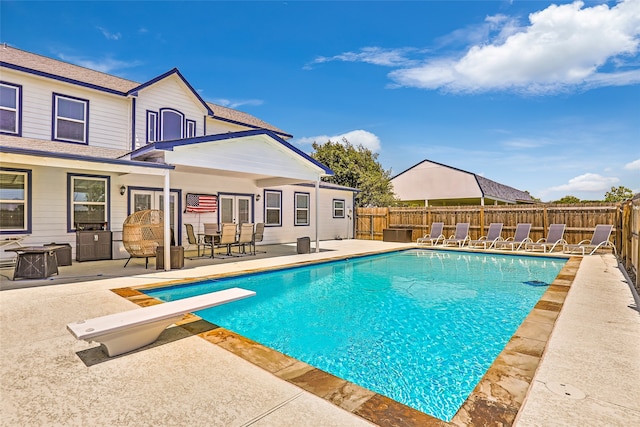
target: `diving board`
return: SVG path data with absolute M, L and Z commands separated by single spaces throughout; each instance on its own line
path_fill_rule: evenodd
M 99 342 L 109 357 L 122 354 L 139 348 L 156 341 L 162 331 L 172 324 L 182 319 L 184 314 L 247 298 L 256 295 L 254 291 L 238 288 L 232 288 L 215 292 L 160 304 L 76 322 L 66 325 L 69 332 L 77 339 L 81 340 Z

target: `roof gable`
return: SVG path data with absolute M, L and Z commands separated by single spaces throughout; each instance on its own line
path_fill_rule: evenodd
M 146 82 L 129 90 L 126 95 L 137 95 L 138 92 L 155 84 L 162 80 L 175 76 L 182 82 L 191 93 L 201 104 L 207 112 L 208 115 L 212 116 L 213 112 L 209 106 L 200 96 L 184 77 L 177 68 L 173 68 L 173 69 Z

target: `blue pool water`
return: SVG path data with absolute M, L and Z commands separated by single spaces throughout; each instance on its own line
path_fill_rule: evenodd
M 475 386 L 544 292 L 546 286 L 530 286 L 523 283 L 529 281 L 551 283 L 566 261 L 558 259 L 470 253 L 410 250 L 309 266 L 145 291 L 149 295 L 165 301 L 169 301 L 237 286 L 255 291 L 256 297 L 197 312 L 200 317 L 330 373 L 449 422 Z

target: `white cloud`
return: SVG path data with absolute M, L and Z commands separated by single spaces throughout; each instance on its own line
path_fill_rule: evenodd
M 60 53 L 57 55 L 61 60 L 94 70 L 100 71 L 106 73 L 112 73 L 115 71 L 138 66 L 142 64 L 141 61 L 136 60 L 128 62 L 114 59 L 110 57 L 96 60 L 94 59 L 88 59 L 75 56 L 71 56 Z
M 256 99 L 236 100 L 231 100 L 224 98 L 219 98 L 211 101 L 216 104 L 226 107 L 235 109 L 241 106 L 246 106 L 244 105 L 253 106 L 259 106 L 264 104 L 263 100 Z
M 97 28 L 103 35 L 106 39 L 111 40 L 119 40 L 121 37 L 121 33 L 112 33 L 106 29 L 102 27 L 97 27 Z
M 354 146 L 362 145 L 364 147 L 369 149 L 373 152 L 378 152 L 381 147 L 380 139 L 373 133 L 363 130 L 356 130 L 333 136 L 321 135 L 310 137 L 305 137 L 301 138 L 296 141 L 299 145 L 311 144 L 316 141 L 319 144 L 323 144 L 328 141 L 337 142 L 342 143 L 345 139 Z
M 552 5 L 541 11 L 530 14 L 528 26 L 519 28 L 510 20 L 501 15 L 487 18 L 487 24 L 493 28 L 502 25 L 493 40 L 475 44 L 462 56 L 431 59 L 418 66 L 411 66 L 393 71 L 388 75 L 397 85 L 431 89 L 440 89 L 455 92 L 475 92 L 509 90 L 534 94 L 553 93 L 577 87 L 589 88 L 614 85 L 640 84 L 640 70 L 625 68 L 625 59 L 637 54 L 640 43 L 640 0 L 625 0 L 610 8 L 607 3 L 585 8 L 581 1 L 563 5 Z
M 631 170 L 640 170 L 640 159 L 638 159 L 629 163 L 625 164 L 624 169 Z
M 565 192 L 569 193 L 574 192 L 599 192 L 608 191 L 610 187 L 619 182 L 619 179 L 615 177 L 605 177 L 598 174 L 588 173 L 570 179 L 568 183 L 558 186 L 552 187 L 544 191 L 544 193 L 553 192 Z
M 376 65 L 394 67 L 405 66 L 409 66 L 417 63 L 407 55 L 420 51 L 415 48 L 405 48 L 387 49 L 379 47 L 364 47 L 358 52 L 347 52 L 330 57 L 319 56 L 309 64 L 305 65 L 304 69 L 311 69 L 314 64 L 318 64 L 335 61 L 350 62 L 362 62 Z

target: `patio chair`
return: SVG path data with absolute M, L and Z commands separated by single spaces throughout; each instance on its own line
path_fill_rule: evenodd
M 516 227 L 515 233 L 513 237 L 509 237 L 505 240 L 500 240 L 496 241 L 494 245 L 494 249 L 508 249 L 512 251 L 521 249 L 523 245 L 532 241 L 529 235 L 531 228 L 531 223 L 518 223 Z
M 456 223 L 456 229 L 455 234 L 451 236 L 443 241 L 443 246 L 456 245 L 462 248 L 466 242 L 470 240 L 468 233 L 469 229 L 469 223 Z
M 198 251 L 196 256 L 200 257 L 200 248 L 203 247 L 202 256 L 204 256 L 204 248 L 209 247 L 211 248 L 211 257 L 213 257 L 213 245 L 211 241 L 207 242 L 206 240 L 200 240 L 196 235 L 192 224 L 185 224 L 187 235 L 187 240 L 189 245 L 187 249 L 192 245 L 196 245 Z
M 237 234 L 237 228 L 235 223 L 223 223 L 220 238 L 220 246 L 226 246 L 227 250 L 226 256 L 229 257 L 235 256 L 232 254 L 231 247 L 238 243 Z
M 251 243 L 253 247 L 253 252 L 254 256 L 257 252 L 263 253 L 266 253 L 266 251 L 256 251 L 256 243 L 258 242 L 262 242 L 264 233 L 264 229 L 265 227 L 264 223 L 256 223 L 255 228 L 255 230 L 253 234 L 253 238 Z
M 123 224 L 123 246 L 130 256 L 123 268 L 127 265 L 132 258 L 145 258 L 145 268 L 148 268 L 148 261 L 149 257 L 155 257 L 157 247 L 163 245 L 164 239 L 164 223 L 162 210 L 142 210 L 129 215 L 125 220 Z
M 547 251 L 553 252 L 556 247 L 562 248 L 562 245 L 569 243 L 563 238 L 565 228 L 565 224 L 551 224 L 549 227 L 547 236 L 545 239 L 544 237 L 535 242 L 529 242 L 525 244 L 525 251 L 531 251 L 542 250 L 545 254 Z
M 470 240 L 468 246 L 471 248 L 477 248 L 481 247 L 484 249 L 490 249 L 494 246 L 497 241 L 502 240 L 501 234 L 503 225 L 502 223 L 491 223 L 486 236 L 482 236 L 478 239 Z
M 430 245 L 434 245 L 438 244 L 440 240 L 444 241 L 445 237 L 443 233 L 444 222 L 435 222 L 431 224 L 430 234 L 425 234 L 424 237 L 417 239 L 417 245 L 424 245 L 428 244 Z
M 251 251 L 251 246 L 253 239 L 254 229 L 254 225 L 251 223 L 244 223 L 240 225 L 240 230 L 238 238 L 236 244 L 234 244 L 238 246 L 238 254 L 247 255 L 246 249 L 246 245 L 249 245 L 249 255 L 254 255 Z
M 580 252 L 584 256 L 588 250 L 589 251 L 588 255 L 592 255 L 599 249 L 603 247 L 613 247 L 614 254 L 618 255 L 616 249 L 612 242 L 608 241 L 613 228 L 613 225 L 608 225 L 598 224 L 595 229 L 591 240 L 584 240 L 576 244 L 563 244 L 563 253 L 575 253 Z

